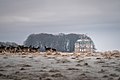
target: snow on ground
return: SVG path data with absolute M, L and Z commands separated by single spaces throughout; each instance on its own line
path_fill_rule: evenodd
M 67 53 L 60 53 L 63 54 L 70 54 L 68 55 L 49 55 L 45 56 L 44 53 L 41 52 L 36 55 L 31 54 L 25 55 L 0 55 L 0 80 L 120 80 L 120 57 L 112 58 L 106 58 L 98 53 L 97 53 L 93 55 L 85 55 L 83 54 L 79 56 L 74 55 Z

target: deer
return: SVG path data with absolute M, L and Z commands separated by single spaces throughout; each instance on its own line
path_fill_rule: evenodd
M 48 49 L 45 45 L 45 51 L 56 52 L 56 49 L 54 48 L 48 47 Z

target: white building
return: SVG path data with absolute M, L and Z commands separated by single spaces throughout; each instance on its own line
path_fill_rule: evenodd
M 92 52 L 95 52 L 95 46 L 93 42 L 89 37 L 88 39 L 85 35 L 85 38 L 83 35 L 83 37 L 77 40 L 75 44 L 75 52 L 77 53 L 81 52 L 80 53 Z

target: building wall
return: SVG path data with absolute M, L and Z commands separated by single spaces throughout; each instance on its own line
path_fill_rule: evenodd
M 90 52 L 94 52 L 94 48 L 93 50 L 94 46 L 93 48 L 94 44 L 92 43 L 90 42 L 92 41 L 87 41 L 87 42 L 83 40 L 83 41 L 76 42 L 75 45 L 75 52 L 80 53 L 78 52 L 83 53 Z

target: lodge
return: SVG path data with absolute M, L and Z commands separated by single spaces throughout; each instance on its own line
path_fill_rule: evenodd
M 92 52 L 90 53 L 95 52 L 96 48 L 95 50 L 95 46 L 92 40 L 91 39 L 86 37 L 86 35 L 85 35 L 81 37 L 75 42 L 75 52 L 78 53 L 83 53 Z

